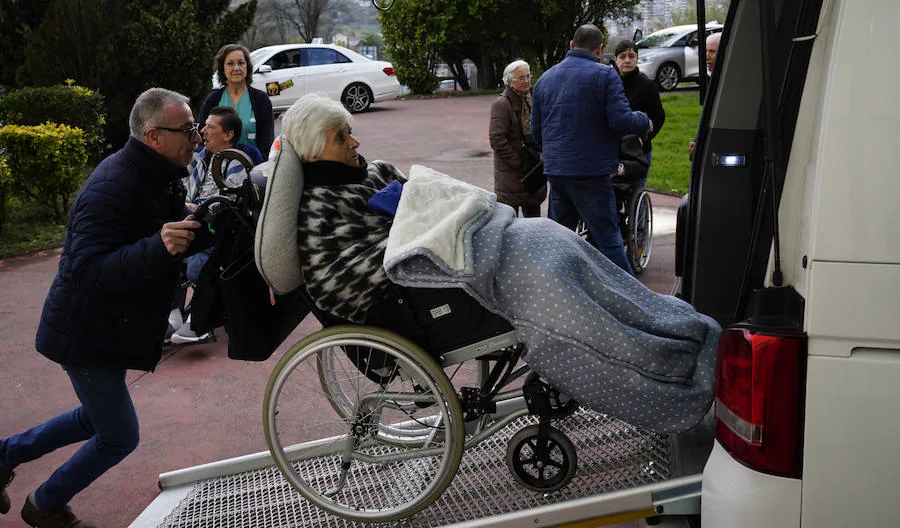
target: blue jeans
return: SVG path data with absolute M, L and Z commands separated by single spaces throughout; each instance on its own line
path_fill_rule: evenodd
M 199 280 L 199 276 L 203 267 L 211 256 L 213 248 L 209 248 L 193 255 L 187 259 L 186 276 L 191 283 L 197 284 Z
M 66 367 L 66 371 L 81 403 L 80 407 L 56 417 L 23 433 L 0 440 L 0 466 L 11 468 L 38 458 L 59 448 L 79 442 L 87 441 L 35 491 L 35 502 L 39 508 L 53 508 L 65 506 L 72 498 L 133 451 L 139 443 L 139 426 L 134 407 L 125 382 L 125 369 L 117 369 L 78 367 Z
M 583 220 L 596 246 L 607 258 L 630 274 L 634 274 L 625 254 L 623 240 L 619 229 L 615 195 L 608 176 L 584 177 L 564 177 L 548 175 L 550 190 L 548 214 L 549 218 L 574 231 L 579 219 Z

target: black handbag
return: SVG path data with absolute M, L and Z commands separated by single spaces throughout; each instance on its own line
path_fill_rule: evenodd
M 521 181 L 525 189 L 529 194 L 533 194 L 539 191 L 547 182 L 543 169 L 543 160 L 540 152 L 536 144 L 533 140 L 523 140 L 522 149 L 524 176 Z M 521 122 L 519 125 L 521 131 Z
M 253 229 L 237 208 L 222 208 L 213 223 L 218 239 L 211 256 L 201 271 L 191 303 L 192 329 L 198 334 L 210 331 L 219 326 L 223 326 L 228 336 L 228 357 L 236 360 L 264 361 L 270 356 L 311 310 L 298 293 L 273 296 L 255 265 L 253 250 Z

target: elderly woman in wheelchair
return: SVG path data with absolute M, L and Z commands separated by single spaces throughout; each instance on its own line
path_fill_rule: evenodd
M 683 302 L 651 292 L 570 231 L 546 219 L 516 219 L 512 209 L 498 203 L 490 193 L 416 165 L 407 179 L 388 162 L 365 162 L 352 135 L 352 118 L 338 102 L 308 94 L 285 113 L 279 154 L 262 169 L 269 176 L 256 233 L 256 265 L 275 293 L 301 292 L 325 328 L 301 340 L 280 359 L 267 384 L 264 411 L 266 440 L 278 466 L 295 489 L 316 505 L 350 520 L 383 522 L 410 516 L 434 502 L 452 481 L 466 448 L 476 445 L 523 416 L 535 415 L 538 422 L 519 431 L 509 440 L 506 461 L 518 483 L 544 493 L 565 487 L 576 471 L 577 457 L 573 443 L 550 423 L 575 411 L 578 402 L 658 433 L 686 429 L 701 419 L 710 406 L 718 325 Z M 308 449 L 295 446 L 324 437 Z

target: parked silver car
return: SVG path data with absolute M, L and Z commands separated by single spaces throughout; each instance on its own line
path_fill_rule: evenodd
M 699 79 L 700 63 L 698 55 L 698 34 L 697 25 L 683 25 L 670 27 L 654 32 L 636 43 L 639 58 L 638 63 L 640 71 L 650 78 L 655 80 L 661 90 L 667 91 L 675 88 L 679 82 Z M 704 40 L 709 34 L 722 31 L 723 26 L 716 23 L 707 24 Z

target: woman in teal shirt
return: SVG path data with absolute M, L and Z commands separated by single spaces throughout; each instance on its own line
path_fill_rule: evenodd
M 242 121 L 242 134 L 238 142 L 256 146 L 266 159 L 274 139 L 274 117 L 271 102 L 267 93 L 252 87 L 252 65 L 249 51 L 246 47 L 236 44 L 224 45 L 217 53 L 214 62 L 218 82 L 222 87 L 212 91 L 206 99 L 201 109 L 199 123 L 203 126 L 212 108 L 218 106 L 228 106 L 236 109 Z

